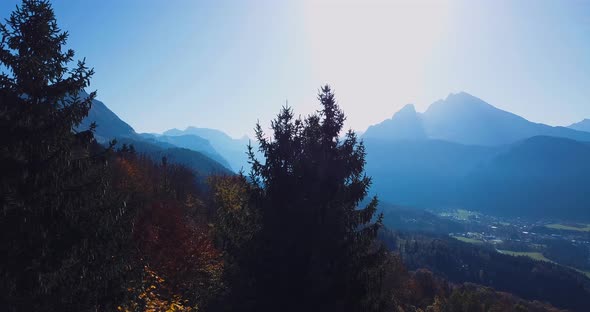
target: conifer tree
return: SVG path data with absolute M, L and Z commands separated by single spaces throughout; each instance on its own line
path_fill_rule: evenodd
M 129 214 L 122 201 L 110 189 L 106 153 L 93 139 L 92 127 L 86 131 L 76 132 L 75 128 L 88 113 L 95 93 L 83 99 L 78 96 L 88 84 L 93 72 L 82 60 L 71 66 L 74 50 L 63 50 L 69 33 L 59 30 L 54 13 L 49 2 L 40 0 L 25 0 L 0 27 L 0 173 L 0 254 L 0 311 L 59 311 L 114 310 L 114 301 L 123 293 L 122 285 L 126 254 Z
M 381 310 L 384 302 L 381 297 L 380 280 L 382 265 L 385 261 L 384 250 L 375 244 L 376 234 L 381 225 L 381 216 L 375 216 L 378 201 L 374 197 L 364 208 L 359 206 L 367 194 L 371 179 L 364 174 L 365 149 L 353 131 L 348 131 L 344 138 L 340 138 L 346 116 L 337 104 L 334 94 L 329 86 L 323 86 L 319 92 L 320 110 L 304 119 L 295 118 L 291 109 L 285 106 L 271 125 L 272 135 L 267 137 L 258 123 L 256 129 L 256 136 L 264 160 L 256 160 L 251 146 L 249 152 L 252 165 L 251 179 L 255 186 L 254 200 L 261 214 L 261 229 L 258 235 L 257 266 L 254 271 L 259 296 L 256 310 L 327 311 L 364 311 Z

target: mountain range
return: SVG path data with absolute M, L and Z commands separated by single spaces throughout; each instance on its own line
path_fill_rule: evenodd
M 116 147 L 122 146 L 122 144 L 133 145 L 136 151 L 145 155 L 159 162 L 165 156 L 169 162 L 184 165 L 194 170 L 199 179 L 211 174 L 234 174 L 229 164 L 211 145 L 208 140 L 193 135 L 187 136 L 168 136 L 149 134 L 139 134 L 128 124 L 122 120 L 101 101 L 93 100 L 91 108 L 88 115 L 77 128 L 77 130 L 84 130 L 89 128 L 92 123 L 97 123 L 94 135 L 98 142 L 107 146 L 112 139 L 117 141 Z M 89 95 L 84 92 L 80 95 L 83 99 Z
M 590 141 L 590 133 L 583 129 L 590 126 L 590 122 L 583 122 L 567 127 L 554 127 L 539 123 L 531 122 L 517 115 L 499 109 L 465 92 L 450 94 L 446 99 L 433 102 L 424 113 L 417 113 L 411 104 L 406 105 L 390 119 L 369 127 L 362 137 L 367 138 L 392 139 L 436 139 L 470 145 L 494 146 L 513 143 L 520 140 L 540 135 L 568 138 L 583 141 Z
M 212 147 L 226 159 L 229 164 L 231 169 L 237 172 L 241 170 L 246 170 L 249 168 L 246 150 L 250 141 L 247 136 L 237 139 L 232 138 L 224 132 L 215 129 L 191 127 L 187 127 L 185 130 L 171 129 L 164 132 L 162 135 L 173 138 L 178 138 L 189 135 L 199 137 L 209 141 Z
M 383 200 L 398 205 L 434 209 L 460 208 L 510 216 L 528 216 L 533 217 L 590 220 L 590 120 L 586 119 L 567 127 L 555 127 L 529 121 L 517 115 L 499 109 L 474 96 L 461 92 L 435 102 L 423 113 L 418 113 L 410 103 L 390 118 L 368 128 L 362 135 L 366 148 L 366 170 L 373 182 L 371 190 Z M 248 168 L 246 152 L 249 141 L 247 137 L 235 139 L 219 130 L 187 126 L 184 130 L 171 129 L 162 133 L 138 133 L 109 109 L 104 103 L 95 100 L 88 116 L 78 128 L 85 129 L 93 122 L 97 123 L 95 138 L 104 145 L 114 138 L 121 144 L 133 144 L 137 151 L 158 160 L 165 156 L 172 162 L 181 163 L 203 175 L 218 173 L 231 174 Z
M 368 128 L 363 137 L 367 150 L 367 174 L 373 178 L 373 190 L 382 200 L 404 205 L 427 208 L 460 208 L 504 215 L 590 220 L 590 142 L 590 132 L 581 131 L 585 122 L 566 127 L 554 127 L 529 121 L 519 116 L 496 108 L 480 99 L 466 93 L 450 94 L 446 99 L 435 102 L 423 113 L 417 113 L 412 105 L 407 105 L 389 119 Z

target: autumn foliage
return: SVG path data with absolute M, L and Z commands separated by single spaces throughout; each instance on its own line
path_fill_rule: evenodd
M 133 235 L 137 250 L 137 261 L 142 269 L 141 277 L 130 290 L 131 301 L 121 309 L 139 308 L 156 311 L 167 310 L 189 311 L 203 306 L 221 287 L 221 279 L 223 264 L 220 252 L 214 245 L 206 211 L 194 174 L 189 170 L 181 166 L 167 163 L 165 159 L 158 164 L 123 147 L 118 152 L 115 162 L 118 172 L 115 182 L 118 188 L 126 192 L 129 205 L 138 205 L 136 218 L 133 223 Z

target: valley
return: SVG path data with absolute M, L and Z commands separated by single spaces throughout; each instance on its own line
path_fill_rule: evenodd
M 438 230 L 430 233 L 447 235 L 452 238 L 462 242 L 493 250 L 499 253 L 519 257 L 527 257 L 537 261 L 544 261 L 558 264 L 565 267 L 574 269 L 590 278 L 590 234 L 587 230 L 589 225 L 555 220 L 533 220 L 525 218 L 516 218 L 496 217 L 472 211 L 459 209 L 439 212 L 432 212 L 424 215 L 434 219 L 429 222 L 443 223 L 452 222 L 456 224 L 452 232 Z M 407 227 L 407 231 L 421 231 L 421 227 Z M 408 224 L 420 222 L 414 217 L 407 220 Z

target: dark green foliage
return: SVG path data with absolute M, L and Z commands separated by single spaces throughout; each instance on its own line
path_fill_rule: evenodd
M 407 271 L 399 255 L 390 254 L 386 265 L 387 269 L 383 277 L 384 289 L 389 293 L 390 303 L 387 311 L 403 312 L 408 311 L 444 312 L 509 311 L 546 311 L 562 311 L 545 303 L 526 301 L 511 294 L 497 291 L 489 287 L 468 283 L 452 284 L 426 269 L 418 269 L 413 272 Z
M 217 208 L 214 217 L 214 233 L 219 247 L 223 252 L 224 267 L 223 278 L 225 285 L 224 292 L 213 304 L 213 310 L 233 311 L 238 310 L 253 310 L 257 299 L 255 295 L 254 283 L 255 273 L 251 271 L 255 266 L 255 262 L 258 256 L 256 236 L 260 229 L 260 213 L 257 209 L 253 194 L 253 187 L 244 175 L 213 177 L 209 179 L 212 187 L 213 206 Z
M 130 214 L 121 199 L 114 195 L 108 182 L 111 173 L 107 166 L 108 153 L 93 141 L 92 128 L 78 133 L 74 129 L 87 114 L 95 93 L 82 100 L 77 96 L 88 84 L 93 71 L 79 61 L 76 66 L 68 67 L 74 56 L 73 50 L 62 51 L 68 35 L 58 28 L 53 11 L 48 1 L 27 0 L 11 15 L 6 24 L 1 26 L 0 61 L 2 72 L 0 76 L 0 202 L 2 209 L 0 216 L 1 256 L 0 263 L 0 311 L 75 311 L 111 309 L 122 293 L 121 281 L 126 270 L 125 255 L 130 253 L 126 238 Z
M 258 123 L 256 130 L 260 151 L 264 156 L 264 161 L 257 160 L 250 146 L 250 158 L 252 165 L 251 180 L 254 184 L 253 200 L 261 215 L 261 228 L 257 236 L 258 247 L 253 272 L 255 276 L 257 298 L 255 305 L 256 310 L 294 310 L 359 311 L 381 310 L 383 306 L 381 295 L 380 275 L 385 251 L 375 246 L 375 238 L 381 223 L 381 216 L 374 218 L 378 200 L 374 199 L 364 208 L 359 210 L 358 205 L 366 195 L 371 180 L 363 174 L 365 151 L 363 144 L 358 142 L 355 133 L 350 130 L 342 141 L 339 137 L 346 117 L 336 103 L 333 92 L 326 86 L 321 89 L 318 98 L 322 106 L 320 111 L 303 119 L 295 119 L 291 108 L 285 107 L 272 123 L 272 138 L 267 138 Z
M 395 246 L 393 250 L 398 251 L 409 269 L 427 268 L 436 274 L 454 283 L 470 282 L 492 287 L 497 290 L 509 292 L 528 300 L 538 300 L 550 303 L 555 306 L 570 309 L 574 311 L 586 311 L 590 309 L 590 280 L 583 275 L 571 269 L 547 262 L 537 261 L 524 257 L 515 257 L 502 254 L 491 248 L 464 243 L 448 237 L 427 236 L 422 234 L 390 233 L 386 237 L 388 246 Z
M 168 146 L 163 146 L 159 144 L 142 140 L 138 140 L 127 138 L 117 138 L 117 148 L 123 144 L 133 145 L 139 154 L 143 154 L 151 158 L 153 161 L 158 162 L 164 157 L 166 157 L 170 163 L 178 164 L 188 168 L 194 171 L 198 179 L 204 181 L 207 176 L 217 174 L 231 174 L 232 172 L 221 164 L 211 158 L 200 152 L 184 148 L 179 148 L 172 145 Z

